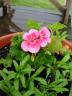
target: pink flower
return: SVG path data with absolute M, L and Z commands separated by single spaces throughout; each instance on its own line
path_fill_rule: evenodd
M 23 40 L 25 40 L 21 43 L 21 47 L 24 51 L 32 53 L 38 53 L 41 47 L 45 47 L 47 44 L 51 42 L 50 35 L 50 34 L 49 30 L 45 27 L 41 28 L 42 29 L 38 32 L 37 30 L 33 29 L 30 30 L 29 33 L 25 33 L 23 36 Z
M 36 53 L 39 52 L 40 48 L 40 40 L 37 38 L 39 38 L 39 34 L 37 30 L 33 29 L 32 29 L 28 32 L 30 33 L 25 33 L 23 36 L 24 41 L 22 42 L 21 47 L 24 51 L 32 53 Z
M 39 30 L 41 44 L 41 47 L 45 47 L 47 44 L 51 42 L 50 36 L 50 32 L 46 27 L 42 27 L 40 31 Z

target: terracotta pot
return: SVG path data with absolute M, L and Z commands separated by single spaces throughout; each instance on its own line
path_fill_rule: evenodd
M 13 33 L 3 36 L 0 37 L 0 49 L 9 44 L 10 44 L 12 37 L 13 37 L 18 34 L 22 34 L 22 32 L 17 32 L 19 33 Z
M 14 33 L 10 34 L 0 37 L 0 49 L 9 44 L 10 44 L 12 37 L 13 37 L 18 34 L 22 34 L 22 32 L 18 32 L 20 33 Z M 66 47 L 70 49 L 71 51 L 72 49 L 72 42 L 71 42 L 67 40 L 63 40 L 62 43 L 63 47 Z
M 63 40 L 62 43 L 63 47 L 67 47 L 68 48 L 72 51 L 72 42 L 71 42 L 67 40 Z

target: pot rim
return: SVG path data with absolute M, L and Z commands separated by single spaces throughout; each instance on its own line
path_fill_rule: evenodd
M 24 33 L 22 32 L 16 32 L 18 33 L 13 33 L 5 35 L 0 37 L 0 49 L 4 47 L 9 44 L 10 44 L 12 37 L 16 36 L 16 35 L 20 34 L 20 35 Z M 64 47 L 68 47 L 72 52 L 72 42 L 68 40 L 66 40 L 66 39 L 62 41 L 63 48 Z
M 18 32 L 16 33 L 11 33 L 0 37 L 0 49 L 11 43 L 11 41 L 12 37 L 13 37 L 19 34 L 23 34 L 23 32 Z

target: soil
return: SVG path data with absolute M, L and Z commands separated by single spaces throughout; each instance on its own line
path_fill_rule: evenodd
M 6 96 L 6 95 L 1 89 L 0 92 L 0 96 Z
M 9 45 L 7 46 L 3 47 L 5 48 L 0 49 L 0 58 L 4 57 L 2 58 L 4 58 L 8 52 L 9 50 Z

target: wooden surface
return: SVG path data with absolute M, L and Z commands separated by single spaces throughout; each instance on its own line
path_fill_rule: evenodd
M 55 5 L 56 8 L 63 14 L 64 14 L 64 12 L 66 9 L 64 6 L 59 3 L 59 0 L 48 0 L 54 5 Z
M 67 7 L 64 20 L 64 24 L 67 24 L 69 19 L 69 17 L 70 13 L 69 15 L 70 11 L 72 0 L 67 0 L 66 3 L 66 9 Z
M 16 12 L 14 13 L 16 13 L 13 18 L 12 20 L 15 22 L 16 22 L 17 26 L 18 25 L 23 29 L 25 29 L 26 22 L 30 19 L 35 20 L 35 21 L 43 23 L 43 25 L 47 25 L 49 23 L 54 23 L 60 21 L 61 21 L 61 15 L 57 13 L 57 14 L 47 10 L 36 9 L 27 7 L 18 7 L 20 8 L 16 7 Z
M 28 7 L 18 7 L 20 6 L 16 7 L 18 6 L 14 7 L 13 5 L 13 7 L 15 10 L 14 16 L 12 18 L 12 22 L 13 22 L 19 27 L 23 30 L 25 31 L 28 29 L 25 28 L 26 24 L 27 21 L 31 19 L 36 21 L 39 22 L 43 23 L 43 27 L 44 26 L 50 23 L 54 23 L 60 21 L 61 21 L 62 17 L 61 14 L 60 14 L 57 12 L 52 12 L 47 10 L 39 9 Z M 2 16 L 2 12 L 0 9 L 0 36 L 2 34 L 6 34 L 13 31 L 14 32 L 15 32 L 14 28 L 10 27 L 10 23 L 8 22 L 8 18 L 6 16 L 2 17 L 1 14 Z
M 62 17 L 63 21 L 63 23 L 67 25 L 69 18 L 69 12 L 71 5 L 72 0 L 66 0 L 66 2 L 65 6 L 61 5 L 59 1 L 60 0 L 50 0 L 50 1 L 62 14 L 63 19 Z M 8 14 L 6 13 L 10 13 L 11 7 L 11 0 L 0 0 L 0 7 L 2 4 L 3 8 L 3 15 Z

